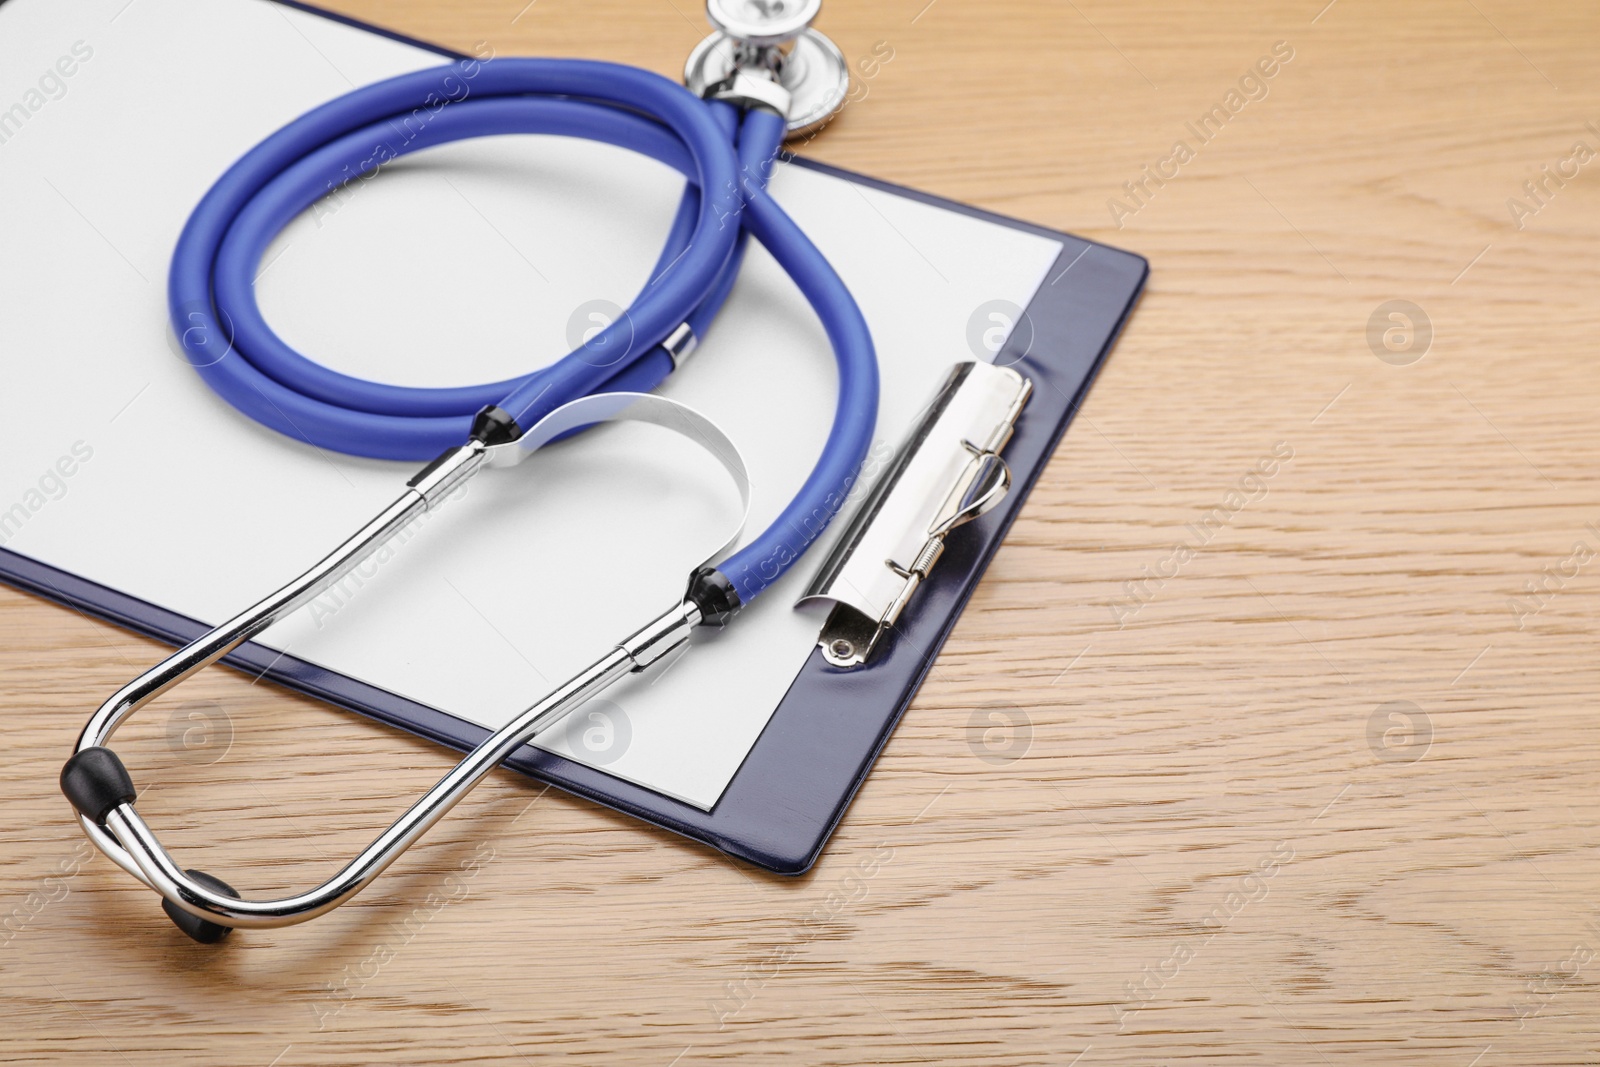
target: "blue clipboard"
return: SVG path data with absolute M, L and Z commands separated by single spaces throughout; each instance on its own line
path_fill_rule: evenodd
M 1004 454 L 1016 480 L 1010 493 L 995 509 L 951 534 L 945 554 L 868 665 L 846 673 L 829 667 L 814 650 L 717 804 L 708 812 L 542 750 L 526 746 L 504 764 L 516 771 L 700 842 L 778 874 L 802 874 L 814 863 L 916 692 L 995 552 L 1093 383 L 1145 285 L 1149 264 L 1134 254 L 794 156 L 787 162 L 979 219 L 1061 241 L 1062 251 L 997 360 L 1033 379 L 1034 391 Z M 259 645 L 246 644 L 221 661 L 229 666 L 459 750 L 474 748 L 490 731 L 417 702 Z M 208 625 L 1 548 L 0 580 L 165 642 L 182 645 L 208 630 Z M 291 0 L 277 2 L 459 60 L 461 54 Z

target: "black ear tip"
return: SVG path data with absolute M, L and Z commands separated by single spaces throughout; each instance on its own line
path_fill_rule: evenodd
M 125 767 L 113 751 L 103 747 L 91 747 L 76 753 L 63 767 L 60 778 L 61 789 L 66 797 L 80 813 L 96 824 L 103 826 L 108 812 L 122 804 L 135 802 L 136 791 Z
M 192 915 L 163 898 L 163 909 L 174 924 L 194 941 L 204 944 L 213 944 L 221 941 L 231 933 L 234 928 Z M 203 872 L 191 869 L 185 872 L 189 877 L 217 893 L 239 899 L 239 893 L 226 883 Z

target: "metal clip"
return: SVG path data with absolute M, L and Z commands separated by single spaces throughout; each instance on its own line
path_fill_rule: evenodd
M 849 669 L 866 663 L 885 631 L 894 624 L 944 552 L 946 536 L 955 528 L 987 512 L 1010 490 L 1011 474 L 1001 454 L 1030 395 L 1032 383 L 1014 370 L 977 362 L 957 363 L 910 431 L 890 467 L 885 471 L 822 565 L 800 602 L 816 599 L 834 602 L 834 607 L 819 636 L 819 645 L 829 665 Z

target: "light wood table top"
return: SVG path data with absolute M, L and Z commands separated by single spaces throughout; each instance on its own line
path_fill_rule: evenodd
M 511 774 L 499 774 L 357 902 L 308 926 L 236 937 L 219 952 L 188 943 L 120 871 L 85 847 L 54 778 L 91 706 L 161 652 L 156 645 L 16 592 L 0 591 L 0 685 L 8 720 L 0 858 L 4 1061 L 155 1064 L 580 1063 L 689 1067 L 712 1062 L 1041 1064 L 1368 1063 L 1462 1066 L 1600 1063 L 1600 676 L 1593 625 L 1600 607 L 1599 377 L 1600 167 L 1573 146 L 1600 151 L 1600 10 L 1593 3 L 1444 0 L 1192 4 L 1175 0 L 830 0 L 821 25 L 852 57 L 882 56 L 859 99 L 806 155 L 1138 251 L 1154 265 L 1144 302 L 929 679 L 812 875 L 786 881 Z M 182 695 L 222 702 L 233 716 L 233 750 L 178 758 L 160 710 L 132 723 L 118 747 L 150 787 L 140 806 L 178 852 L 260 893 L 318 881 L 453 760 L 443 750 L 220 670 Z M 335 0 L 340 11 L 461 48 L 608 58 L 674 73 L 705 27 L 694 0 Z

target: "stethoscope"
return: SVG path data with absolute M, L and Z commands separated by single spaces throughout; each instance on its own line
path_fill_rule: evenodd
M 707 0 L 715 32 L 690 57 L 687 89 L 650 72 L 610 63 L 547 59 L 467 60 L 386 80 L 320 106 L 269 136 L 232 166 L 200 201 L 178 239 L 169 274 L 170 321 L 185 354 L 207 384 L 237 410 L 293 439 L 350 455 L 427 462 L 393 503 L 303 575 L 181 649 L 113 694 L 90 719 L 60 779 L 89 839 L 124 870 L 161 895 L 172 921 L 197 941 L 217 942 L 235 928 L 277 927 L 306 921 L 337 907 L 364 889 L 506 757 L 624 675 L 643 670 L 686 642 L 696 625 L 724 625 L 797 562 L 839 509 L 872 441 L 878 404 L 878 369 L 869 330 L 851 294 L 818 250 L 765 191 L 771 167 L 786 136 L 818 127 L 843 103 L 849 77 L 838 49 L 810 27 L 822 0 Z M 757 236 L 818 312 L 838 361 L 838 400 L 830 435 L 810 475 L 781 516 L 730 556 L 692 571 L 684 598 L 488 737 L 342 870 L 313 890 L 274 900 L 247 900 L 211 874 L 179 868 L 136 809 L 133 780 L 106 742 L 145 703 L 259 634 L 337 582 L 396 534 L 485 468 L 515 464 L 545 443 L 617 418 L 644 421 L 679 431 L 713 452 L 748 503 L 748 478 L 735 447 L 710 420 L 684 405 L 651 394 L 691 353 L 729 295 L 750 233 Z M 252 284 L 265 249 L 287 224 L 321 197 L 400 155 L 465 138 L 515 132 L 581 137 L 625 147 L 675 167 L 689 182 L 651 280 L 624 315 L 553 365 L 514 379 L 474 386 L 415 388 L 367 382 L 321 366 L 290 348 L 263 319 Z

